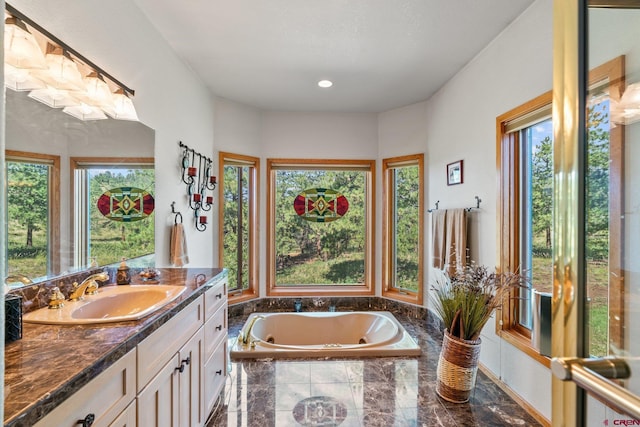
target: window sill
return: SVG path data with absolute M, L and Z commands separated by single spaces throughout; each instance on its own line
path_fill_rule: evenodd
M 278 296 L 283 297 L 296 296 L 300 297 L 327 296 L 369 296 L 374 294 L 373 290 L 367 286 L 358 286 L 336 285 L 334 286 L 273 286 L 268 289 L 267 296 L 271 297 Z
M 390 290 L 383 291 L 382 296 L 391 299 L 402 302 L 414 304 L 419 304 L 422 302 L 419 301 L 420 295 L 416 293 L 405 292 L 401 292 L 396 290 Z
M 502 330 L 499 335 L 501 338 L 543 365 L 548 368 L 550 368 L 550 358 L 546 356 L 541 355 L 536 349 L 532 347 L 529 339 L 519 334 L 514 331 L 506 330 Z
M 258 298 L 258 296 L 255 292 L 249 291 L 245 291 L 239 292 L 235 291 L 231 291 L 228 295 L 228 304 L 230 305 L 247 301 Z

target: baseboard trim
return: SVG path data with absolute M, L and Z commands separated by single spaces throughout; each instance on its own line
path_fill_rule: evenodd
M 506 393 L 510 397 L 523 408 L 544 427 L 551 427 L 551 422 L 539 412 L 518 394 L 486 367 L 480 363 L 479 365 L 479 369 Z

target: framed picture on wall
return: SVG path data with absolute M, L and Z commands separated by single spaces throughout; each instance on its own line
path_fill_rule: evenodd
M 447 185 L 454 185 L 463 183 L 463 160 L 460 160 L 455 162 L 447 164 Z

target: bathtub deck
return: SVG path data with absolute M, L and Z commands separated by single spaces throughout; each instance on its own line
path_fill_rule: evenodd
M 246 360 L 232 361 L 222 404 L 206 427 L 242 426 L 251 427 L 289 427 L 304 425 L 318 425 L 347 427 L 432 426 L 503 426 L 514 425 L 539 426 L 540 424 L 484 375 L 479 371 L 476 387 L 468 404 L 453 404 L 438 398 L 435 392 L 436 368 L 441 339 L 437 331 L 426 331 L 422 324 L 412 319 L 396 315 L 407 331 L 421 345 L 422 353 L 420 357 L 397 357 L 308 359 Z M 230 345 L 236 338 L 246 318 L 230 318 L 229 331 Z
M 281 346 L 258 341 L 254 346 L 243 345 L 237 340 L 232 341 L 230 347 L 230 356 L 232 360 L 241 359 L 286 358 L 321 358 L 352 357 L 420 356 L 421 348 L 416 342 L 406 331 L 401 323 L 400 324 L 391 312 L 375 311 L 376 315 L 388 320 L 396 332 L 391 339 L 380 344 L 370 343 L 363 345 L 357 344 L 358 335 L 350 337 L 352 344 L 335 344 L 335 335 L 328 333 L 330 341 L 324 344 L 317 344 L 325 341 L 315 340 L 313 336 L 304 336 L 307 340 L 316 344 L 307 345 L 287 345 Z M 329 317 L 336 313 L 320 312 L 299 313 L 299 314 L 316 317 Z M 253 317 L 269 316 L 269 313 L 253 313 L 249 317 L 242 328 L 248 328 Z M 337 313 L 350 315 L 358 312 L 350 313 Z M 297 313 L 286 313 L 293 316 Z M 300 323 L 297 319 L 291 321 Z M 271 313 L 276 315 L 281 313 Z M 329 327 L 329 332 L 333 329 Z

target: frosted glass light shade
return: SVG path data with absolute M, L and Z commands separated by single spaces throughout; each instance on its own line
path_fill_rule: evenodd
M 37 70 L 33 72 L 35 76 L 54 88 L 61 90 L 84 91 L 85 89 L 81 74 L 76 64 L 67 53 L 63 51 L 60 47 L 48 44 L 45 58 L 48 68 L 47 70 Z
M 52 108 L 61 108 L 80 104 L 80 102 L 71 96 L 68 91 L 56 89 L 52 87 L 46 87 L 48 88 L 34 90 L 29 93 L 29 97 L 45 104 Z
M 110 116 L 115 119 L 135 121 L 139 121 L 134 105 L 130 98 L 126 95 L 122 89 L 118 89 L 113 95 L 113 104 L 110 106 L 102 109 Z
M 63 112 L 75 117 L 79 119 L 84 121 L 93 120 L 102 120 L 108 118 L 100 108 L 82 103 L 82 105 L 65 107 L 63 110 Z
M 28 30 L 22 21 L 14 17 L 5 18 L 4 49 L 4 62 L 17 68 L 36 69 L 46 69 L 47 65 L 45 58 L 34 36 Z
M 111 106 L 114 102 L 110 88 L 101 76 L 96 72 L 92 72 L 83 79 L 86 90 L 82 91 L 74 92 L 73 96 L 77 98 L 84 103 L 102 108 Z
M 17 68 L 11 65 L 5 63 L 5 86 L 15 91 L 27 91 L 46 88 L 46 85 L 40 80 L 34 77 L 30 74 L 29 70 L 25 69 Z

